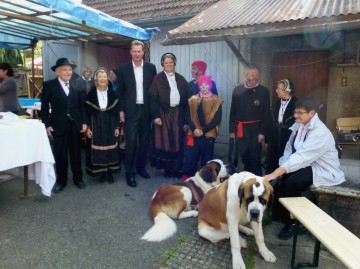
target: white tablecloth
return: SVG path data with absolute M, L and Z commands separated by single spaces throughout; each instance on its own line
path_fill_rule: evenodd
M 44 124 L 36 120 L 27 119 L 7 120 L 0 120 L 0 171 L 5 171 L 11 169 L 28 165 L 29 169 L 28 173 L 29 179 L 34 180 L 40 185 L 43 194 L 47 196 L 51 196 L 51 192 L 56 180 L 54 168 L 54 159 Z M 11 172 L 16 173 L 17 168 Z

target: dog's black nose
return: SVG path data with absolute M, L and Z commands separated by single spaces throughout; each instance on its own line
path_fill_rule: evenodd
M 251 209 L 250 212 L 251 221 L 257 221 L 258 223 L 258 219 L 260 214 L 260 210 L 256 209 Z

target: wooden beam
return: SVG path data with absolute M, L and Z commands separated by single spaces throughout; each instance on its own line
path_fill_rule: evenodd
M 85 26 L 86 27 L 80 27 L 76 25 L 61 23 L 47 20 L 36 17 L 34 17 L 26 15 L 19 15 L 17 14 L 0 11 L 0 15 L 5 16 L 9 18 L 15 18 L 21 20 L 34 22 L 43 23 L 50 26 L 54 26 L 68 28 L 84 32 L 91 33 L 95 32 L 104 34 L 108 34 L 110 33 L 101 30 Z
M 244 58 L 238 50 L 232 41 L 230 40 L 225 36 L 224 39 L 227 44 L 233 52 L 238 59 L 243 65 L 247 67 L 248 65 L 249 67 L 249 64 Z

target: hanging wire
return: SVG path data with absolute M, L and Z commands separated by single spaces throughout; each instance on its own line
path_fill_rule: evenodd
M 330 56 L 325 58 L 310 62 L 300 64 L 290 65 L 276 65 L 268 64 L 260 62 L 251 62 L 252 65 L 260 66 L 264 66 L 276 68 L 287 68 L 292 67 L 305 66 L 314 64 L 326 61 L 330 59 L 335 58 L 353 49 L 349 48 Z M 204 43 L 200 46 L 202 47 L 204 52 L 205 52 L 205 56 L 208 56 L 211 60 L 211 62 L 215 64 L 216 68 L 217 71 L 220 72 L 221 77 L 225 79 L 225 82 L 229 85 L 234 88 L 238 85 L 238 83 L 234 83 L 229 77 L 223 70 L 222 65 L 219 64 L 215 58 L 211 53 L 206 47 Z

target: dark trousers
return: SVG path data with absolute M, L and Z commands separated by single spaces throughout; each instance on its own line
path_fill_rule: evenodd
M 137 168 L 137 171 L 141 171 L 145 169 L 148 153 L 150 124 L 149 115 L 145 115 L 144 109 L 143 105 L 138 105 L 134 114 L 130 119 L 126 119 L 125 126 L 126 126 L 125 131 L 126 142 L 125 153 L 125 170 L 126 174 L 135 174 Z
M 280 197 L 301 197 L 303 192 L 305 192 L 308 188 L 313 182 L 313 177 L 312 168 L 309 166 L 294 172 L 284 175 L 281 180 L 280 187 Z M 290 218 L 290 214 L 279 202 L 277 198 L 274 202 L 272 211 L 274 215 L 278 217 L 278 219 L 285 223 L 291 223 L 292 221 Z
M 66 133 L 61 136 L 53 136 L 53 149 L 54 155 L 57 174 L 57 183 L 59 184 L 66 185 L 68 177 L 68 155 L 70 158 L 70 162 L 71 168 L 73 175 L 73 181 L 74 183 L 82 180 L 81 157 L 81 138 L 80 131 L 75 126 L 74 122 L 69 119 L 63 124 L 66 124 Z
M 194 176 L 198 169 L 197 165 L 200 158 L 200 167 L 204 166 L 207 162 L 213 159 L 213 155 L 215 140 L 215 138 L 207 138 L 203 136 L 201 137 L 194 137 L 194 145 L 192 146 L 186 145 L 184 149 L 184 163 L 182 171 L 183 175 L 190 176 Z
M 244 166 L 244 171 L 247 171 L 252 173 L 258 176 L 262 176 L 261 156 L 262 144 L 258 142 L 258 138 L 259 137 L 256 136 L 248 138 L 247 137 L 241 138 L 236 138 L 235 153 L 236 157 L 240 155 L 242 162 Z

